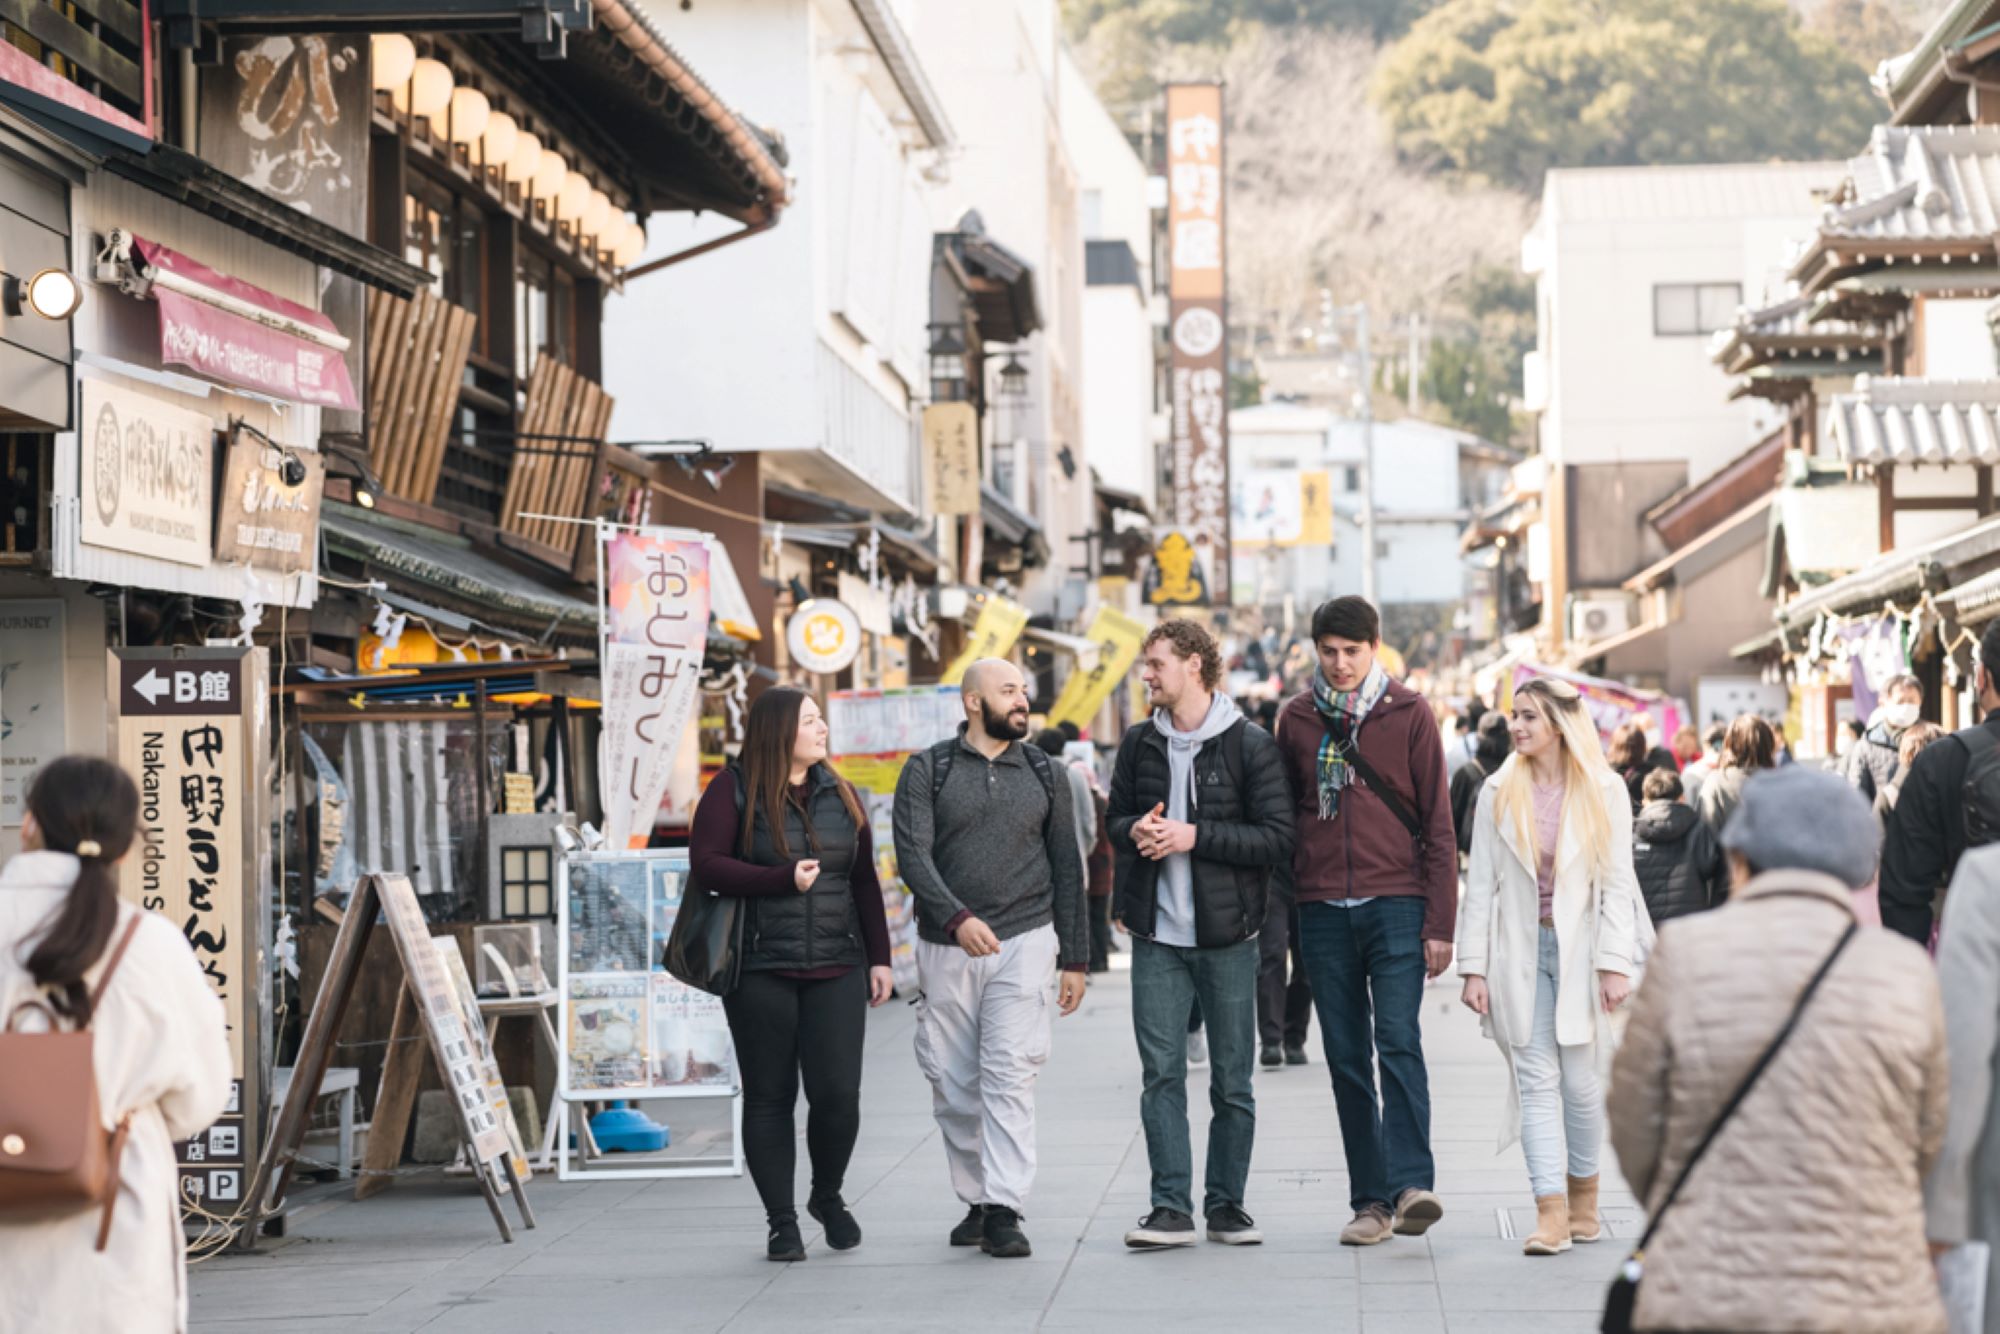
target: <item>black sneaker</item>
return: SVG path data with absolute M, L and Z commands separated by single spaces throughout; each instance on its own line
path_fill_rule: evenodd
M 767 1248 L 767 1260 L 789 1262 L 804 1261 L 807 1257 L 800 1229 L 794 1214 L 771 1219 Z
M 1279 1046 L 1275 1044 L 1264 1044 L 1261 1051 L 1260 1064 L 1266 1068 L 1278 1068 L 1284 1063 L 1284 1056 Z
M 1230 1245 L 1258 1245 L 1263 1239 L 1252 1218 L 1239 1206 L 1226 1203 L 1206 1213 L 1206 1234 L 1209 1241 Z
M 809 1202 L 808 1213 L 823 1226 L 826 1243 L 831 1249 L 843 1251 L 857 1247 L 862 1239 L 862 1232 L 858 1222 L 838 1195 Z
M 1295 1066 L 1302 1066 L 1308 1063 L 1307 1055 L 1302 1044 L 1286 1044 L 1283 1053 L 1283 1060 L 1286 1065 Z
M 970 1206 L 967 1216 L 950 1232 L 950 1245 L 957 1247 L 968 1247 L 981 1244 L 984 1234 L 984 1222 L 986 1207 L 980 1203 Z
M 1018 1213 L 1010 1208 L 990 1204 L 986 1209 L 983 1224 L 983 1234 L 980 1243 L 982 1251 L 997 1258 L 1019 1258 L 1031 1255 L 1031 1246 L 1020 1226 Z
M 1156 1207 L 1124 1236 L 1126 1246 L 1135 1249 L 1154 1249 L 1194 1245 L 1197 1239 L 1192 1218 L 1189 1214 L 1164 1206 Z

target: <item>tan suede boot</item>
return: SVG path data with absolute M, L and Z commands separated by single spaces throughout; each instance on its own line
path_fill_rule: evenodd
M 1594 1175 L 1589 1177 L 1568 1176 L 1568 1194 L 1569 1236 L 1576 1243 L 1593 1243 L 1599 1241 L 1603 1234 L 1598 1208 L 1598 1177 Z
M 1570 1229 L 1567 1198 L 1563 1195 L 1536 1197 L 1537 1227 L 1524 1243 L 1524 1253 L 1528 1255 L 1554 1255 L 1570 1250 L 1572 1243 Z

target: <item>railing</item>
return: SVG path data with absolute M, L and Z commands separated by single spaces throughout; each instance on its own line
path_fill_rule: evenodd
M 0 37 L 49 70 L 142 122 L 146 117 L 146 91 L 142 66 L 145 28 L 140 7 L 125 0 L 73 0 L 60 6 L 44 0 L 0 0 Z
M 599 385 L 543 353 L 530 376 L 516 440 L 515 457 L 499 519 L 500 530 L 533 545 L 530 552 L 566 569 L 574 566 L 581 526 L 563 520 L 595 513 L 593 492 L 603 489 L 605 440 L 614 400 Z

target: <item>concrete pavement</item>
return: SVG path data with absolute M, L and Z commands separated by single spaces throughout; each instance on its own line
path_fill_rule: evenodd
M 1430 989 L 1423 1017 L 1434 1107 L 1433 1141 L 1447 1216 L 1429 1235 L 1362 1250 L 1340 1248 L 1334 1239 L 1349 1215 L 1340 1141 L 1315 1024 L 1311 1066 L 1258 1073 L 1259 1130 L 1247 1206 L 1268 1238 L 1261 1247 L 1129 1253 L 1121 1235 L 1149 1207 L 1147 1161 L 1137 1116 L 1139 1073 L 1129 1023 L 1127 975 L 1098 977 L 1082 1011 L 1058 1023 L 1055 1051 L 1040 1084 L 1040 1173 L 1026 1224 L 1036 1255 L 1006 1262 L 945 1246 L 945 1233 L 964 1213 L 949 1188 L 925 1085 L 911 1056 L 912 1011 L 897 1003 L 871 1015 L 862 1132 L 846 1190 L 867 1238 L 853 1253 L 828 1252 L 807 1219 L 808 1262 L 786 1266 L 763 1260 L 764 1221 L 748 1179 L 563 1184 L 539 1174 L 530 1192 L 542 1226 L 503 1246 L 473 1186 L 464 1179 L 412 1177 L 371 1200 L 322 1207 L 261 1254 L 208 1260 L 191 1272 L 191 1316 L 197 1330 L 574 1331 L 672 1330 L 679 1334 L 848 1328 L 874 1331 L 1239 1328 L 1380 1334 L 1550 1334 L 1595 1330 L 1606 1286 L 1639 1219 L 1605 1152 L 1608 1241 L 1545 1260 L 1523 1258 L 1517 1238 L 1532 1227 L 1532 1207 L 1519 1149 L 1494 1153 L 1507 1084 L 1500 1059 L 1445 983 Z M 1191 1091 L 1197 1166 L 1205 1144 L 1205 1070 Z

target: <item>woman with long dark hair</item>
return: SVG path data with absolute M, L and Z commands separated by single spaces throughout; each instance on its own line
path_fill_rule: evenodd
M 807 1145 L 813 1171 L 808 1209 L 834 1250 L 858 1246 L 862 1231 L 841 1197 L 845 1171 L 857 1137 L 866 1009 L 886 1003 L 893 989 L 887 921 L 868 823 L 855 790 L 827 765 L 828 727 L 814 697 L 794 687 L 775 687 L 762 693 L 750 709 L 742 757 L 711 782 L 696 809 L 689 843 L 694 881 L 705 890 L 748 900 L 741 981 L 724 1002 L 744 1085 L 743 1137 L 747 1162 L 769 1220 L 768 1259 L 789 1262 L 806 1258 L 794 1195 L 796 1133 L 793 1112 L 802 1083 L 808 1102 Z
M 133 845 L 140 805 L 134 784 L 122 769 L 102 759 L 70 756 L 43 766 L 29 788 L 21 834 L 23 851 L 0 868 L 0 1023 L 19 1032 L 89 1026 L 103 1132 L 125 1127 L 125 1143 L 117 1159 L 117 1201 L 100 1251 L 100 1209 L 22 1222 L 0 1216 L 0 1329 L 176 1331 L 186 1328 L 185 1275 L 174 1143 L 201 1134 L 223 1112 L 230 1093 L 231 1069 L 224 1012 L 181 932 L 168 920 L 120 901 L 115 867 Z
M 1722 838 L 1729 820 L 1740 802 L 1744 785 L 1755 773 L 1775 768 L 1777 763 L 1778 738 L 1770 724 L 1760 717 L 1747 713 L 1735 718 L 1724 736 L 1720 765 L 1703 783 L 1698 800 L 1698 811 L 1718 841 Z

